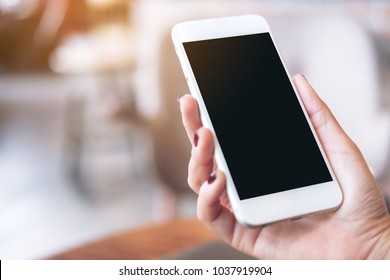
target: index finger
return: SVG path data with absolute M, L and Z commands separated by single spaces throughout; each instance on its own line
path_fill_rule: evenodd
M 197 101 L 191 95 L 187 94 L 182 96 L 181 96 L 178 101 L 180 106 L 180 109 L 182 117 L 182 121 L 185 128 L 187 134 L 192 144 L 193 144 L 195 131 L 196 132 L 201 126 L 202 128 L 202 123 L 200 117 Z

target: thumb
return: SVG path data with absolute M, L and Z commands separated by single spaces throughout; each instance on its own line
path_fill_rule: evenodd
M 363 198 L 363 193 L 370 193 L 379 191 L 372 186 L 376 186 L 375 180 L 366 163 L 363 156 L 358 148 L 343 130 L 325 103 L 319 97 L 307 81 L 302 75 L 296 75 L 293 80 L 313 126 L 326 154 L 330 164 L 344 192 L 344 200 L 348 205 L 349 200 Z
M 334 152 L 339 152 L 358 155 L 362 155 L 357 147 L 344 131 L 339 124 L 326 104 L 322 101 L 303 75 L 295 75 L 293 80 L 301 99 L 319 139 L 327 155 Z

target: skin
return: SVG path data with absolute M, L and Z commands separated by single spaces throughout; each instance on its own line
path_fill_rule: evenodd
M 327 106 L 320 98 L 302 75 L 296 75 L 293 80 L 316 132 L 344 194 L 344 201 L 339 209 L 331 213 L 308 217 L 293 221 L 275 223 L 265 227 L 247 228 L 238 223 L 231 210 L 226 191 L 226 182 L 224 173 L 216 168 L 214 161 L 214 142 L 210 130 L 202 126 L 196 100 L 190 95 L 181 96 L 178 100 L 184 127 L 193 146 L 188 171 L 188 184 L 198 195 L 197 215 L 200 221 L 224 240 L 240 251 L 261 259 L 390 259 L 390 217 L 377 184 L 364 159 L 359 149 L 345 133 Z

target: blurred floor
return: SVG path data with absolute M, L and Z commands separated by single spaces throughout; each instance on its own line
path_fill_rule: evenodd
M 116 146 L 114 154 L 111 149 L 105 151 L 100 149 L 100 153 L 86 159 L 81 167 L 105 184 L 99 184 L 99 189 L 94 189 L 95 184 L 83 182 L 71 177 L 66 162 L 71 152 L 65 139 L 69 138 L 67 129 L 69 117 L 69 98 L 74 88 L 88 89 L 88 85 L 81 85 L 60 77 L 43 76 L 33 77 L 19 76 L 0 78 L 0 254 L 0 259 L 15 259 L 42 258 L 78 245 L 107 235 L 114 232 L 161 220 L 165 215 L 156 215 L 163 207 L 157 203 L 164 195 L 163 185 L 156 176 L 150 161 L 149 133 L 143 128 L 133 124 L 122 123 L 120 129 L 123 135 L 129 134 L 128 139 L 132 146 L 117 144 L 119 139 L 121 143 L 126 143 L 126 139 L 116 137 L 106 138 L 105 146 Z M 182 204 L 179 215 L 194 215 L 194 200 L 190 198 Z M 114 125 L 104 124 L 112 134 Z M 129 166 L 127 173 L 126 164 L 132 160 L 136 162 Z M 97 157 L 100 162 L 100 169 L 96 169 Z M 103 127 L 101 122 L 93 126 Z

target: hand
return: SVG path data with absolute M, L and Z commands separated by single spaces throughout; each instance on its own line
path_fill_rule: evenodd
M 296 75 L 293 80 L 316 132 L 343 191 L 344 201 L 341 207 L 336 211 L 331 213 L 299 219 L 294 221 L 282 222 L 263 227 L 253 229 L 247 228 L 238 223 L 231 210 L 226 191 L 226 182 L 224 173 L 216 168 L 214 161 L 214 144 L 211 132 L 202 126 L 196 100 L 189 95 L 185 95 L 178 99 L 184 126 L 188 136 L 193 145 L 191 158 L 189 163 L 188 182 L 191 188 L 199 194 L 197 209 L 198 218 L 210 229 L 231 245 L 241 251 L 259 258 L 272 259 L 345 259 L 390 258 L 390 218 L 376 182 L 365 161 L 360 151 L 342 129 L 327 106 L 317 95 L 313 89 L 302 75 Z

